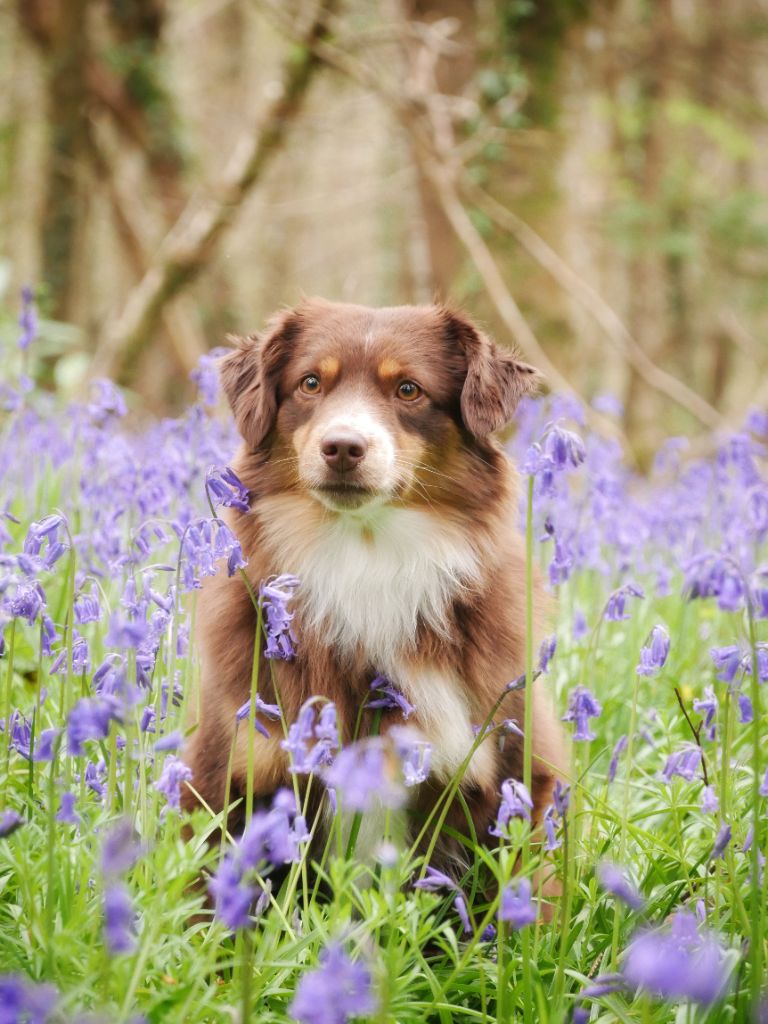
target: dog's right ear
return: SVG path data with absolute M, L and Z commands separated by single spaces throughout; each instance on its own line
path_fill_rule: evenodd
M 278 407 L 278 389 L 280 373 L 289 357 L 293 343 L 300 330 L 300 318 L 293 310 L 279 315 L 271 321 L 269 331 L 261 335 L 256 334 L 245 337 L 230 336 L 228 340 L 235 346 L 234 350 L 223 358 L 219 365 L 220 381 L 233 413 L 237 427 L 247 444 L 254 449 L 262 445 L 274 425 Z

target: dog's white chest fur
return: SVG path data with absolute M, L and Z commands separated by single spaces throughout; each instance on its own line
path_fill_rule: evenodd
M 311 626 L 329 646 L 344 654 L 360 654 L 378 671 L 388 676 L 416 708 L 415 723 L 432 746 L 432 772 L 444 781 L 452 777 L 466 757 L 474 740 L 469 704 L 461 681 L 418 663 L 417 628 L 420 619 L 438 632 L 447 632 L 446 618 L 451 601 L 467 586 L 480 578 L 480 555 L 472 543 L 426 512 L 384 506 L 369 512 L 365 518 L 358 514 L 307 516 L 307 506 L 282 495 L 264 502 L 261 515 L 265 540 L 279 558 L 280 570 L 297 575 L 301 581 L 297 597 L 301 600 L 303 626 Z M 466 777 L 484 773 L 489 755 L 485 743 L 474 755 Z
M 479 555 L 470 542 L 426 512 L 385 506 L 361 513 L 313 515 L 311 523 L 297 502 L 292 511 L 289 499 L 283 497 L 265 501 L 273 506 L 261 515 L 266 543 L 279 555 L 281 571 L 293 573 L 301 579 L 299 595 L 303 621 L 317 631 L 328 645 L 346 654 L 361 652 L 375 669 L 393 677 L 402 655 L 414 646 L 419 618 L 439 633 L 445 631 L 449 604 L 467 585 L 479 578 Z

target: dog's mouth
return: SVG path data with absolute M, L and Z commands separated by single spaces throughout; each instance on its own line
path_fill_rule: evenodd
M 381 492 L 354 483 L 341 481 L 317 485 L 311 489 L 321 502 L 328 507 L 339 510 L 360 508 L 382 497 Z

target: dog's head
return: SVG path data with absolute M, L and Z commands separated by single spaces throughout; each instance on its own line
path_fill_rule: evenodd
M 221 379 L 240 431 L 250 449 L 264 453 L 280 487 L 305 491 L 328 508 L 339 512 L 402 500 L 431 501 L 442 488 L 451 490 L 451 467 L 462 453 L 487 451 L 490 435 L 508 423 L 521 396 L 537 388 L 537 371 L 501 350 L 459 314 L 440 306 L 371 308 L 312 299 L 277 317 L 266 334 L 237 340 L 237 348 L 222 360 Z

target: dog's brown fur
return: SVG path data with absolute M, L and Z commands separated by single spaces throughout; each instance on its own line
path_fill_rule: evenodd
M 250 512 L 228 510 L 227 519 L 248 559 L 247 574 L 254 588 L 271 575 L 302 572 L 295 562 L 297 547 L 326 528 L 335 514 L 310 491 L 299 460 L 317 440 L 316 424 L 324 409 L 360 400 L 393 437 L 403 476 L 389 496 L 388 505 L 424 512 L 436 530 L 471 546 L 480 567 L 476 578 L 457 587 L 438 626 L 420 616 L 413 636 L 396 643 L 397 679 L 407 696 L 410 676 L 453 680 L 470 722 L 481 724 L 506 684 L 524 671 L 525 615 L 525 571 L 523 547 L 516 525 L 518 500 L 517 473 L 491 434 L 509 422 L 519 398 L 536 386 L 536 372 L 503 352 L 459 315 L 441 306 L 376 309 L 311 300 L 277 318 L 266 336 L 238 340 L 236 349 L 222 361 L 221 379 L 244 442 L 231 466 L 250 492 Z M 248 700 L 254 647 L 255 612 L 242 579 L 222 572 L 204 582 L 198 610 L 198 645 L 203 665 L 199 723 L 185 754 L 196 790 L 214 811 L 222 809 L 237 709 Z M 261 661 L 259 690 L 263 700 L 274 701 L 276 686 L 289 724 L 307 697 L 320 694 L 335 702 L 343 741 L 347 742 L 374 675 L 393 667 L 375 663 L 363 640 L 352 650 L 329 644 L 327 624 L 314 621 L 300 586 L 294 604 L 298 654 L 294 661 Z M 495 736 L 484 742 L 462 786 L 479 838 L 485 839 L 498 807 L 500 782 L 507 777 L 522 778 L 522 741 L 508 735 L 501 751 Z M 541 682 L 534 687 L 533 798 L 536 812 L 549 802 L 563 743 Z M 287 754 L 281 749 L 282 725 L 271 723 L 271 739 L 256 738 L 255 796 L 265 799 L 289 779 Z M 411 720 L 432 740 L 454 727 L 438 692 L 434 704 L 421 698 Z M 233 764 L 232 797 L 245 794 L 247 768 L 246 729 L 239 729 Z M 418 788 L 410 808 L 416 819 L 427 812 L 446 781 L 446 772 Z M 495 718 L 523 719 L 523 694 L 509 693 Z M 418 382 L 425 394 L 412 404 L 394 396 L 401 379 Z M 297 386 L 311 372 L 322 380 L 322 395 L 307 397 Z M 377 545 L 376 523 L 360 520 L 361 542 Z M 453 807 L 447 823 L 466 834 L 463 811 Z M 381 730 L 402 722 L 400 712 L 385 712 Z M 197 804 L 189 789 L 182 800 L 188 810 Z

